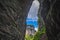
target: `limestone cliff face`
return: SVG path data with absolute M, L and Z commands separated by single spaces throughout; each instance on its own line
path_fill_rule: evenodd
M 0 0 L 0 40 L 24 40 L 25 31 L 26 27 L 26 20 L 27 14 L 31 5 L 31 4 L 33 0 Z
M 46 26 L 46 30 L 48 38 L 48 40 L 60 40 L 60 0 L 39 0 L 40 2 L 40 7 L 39 12 L 41 13 L 39 13 L 41 17 L 42 17 L 44 21 Z

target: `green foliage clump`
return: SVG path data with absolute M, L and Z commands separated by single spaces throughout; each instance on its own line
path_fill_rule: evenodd
M 27 35 L 25 35 L 25 39 L 28 40 L 33 40 L 33 36 Z
M 26 35 L 25 38 L 27 40 L 40 40 L 42 35 L 46 32 L 46 31 L 44 24 L 41 30 L 38 29 L 38 30 L 35 34 L 34 36 Z
M 38 30 L 33 38 L 33 40 L 40 40 L 42 35 L 46 32 L 45 29 L 46 31 L 45 27 L 41 27 L 43 28 L 40 30 L 38 28 Z

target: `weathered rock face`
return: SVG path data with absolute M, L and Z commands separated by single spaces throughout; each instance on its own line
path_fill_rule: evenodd
M 40 10 L 39 8 L 40 12 L 40 13 L 44 21 L 46 26 L 46 30 L 48 38 L 48 40 L 60 40 L 60 0 L 39 0 L 40 2 Z
M 43 34 L 40 40 L 47 40 L 47 38 L 46 34 Z
M 25 31 L 26 25 L 26 20 L 27 14 L 31 5 L 31 4 L 33 0 L 0 0 L 0 40 L 24 40 Z

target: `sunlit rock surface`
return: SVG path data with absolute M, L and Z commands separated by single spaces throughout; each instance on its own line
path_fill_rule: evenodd
M 31 5 L 31 4 L 33 0 L 0 0 L 0 40 L 24 40 L 25 31 L 26 25 L 26 20 L 25 22 L 27 15 L 27 14 Z

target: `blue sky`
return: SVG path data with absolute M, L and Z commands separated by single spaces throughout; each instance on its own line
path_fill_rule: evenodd
M 27 25 L 34 25 L 35 29 L 37 29 L 38 25 L 38 21 L 37 23 L 38 17 L 37 17 L 39 6 L 39 2 L 36 0 L 34 0 L 30 9 L 28 13 L 28 16 L 26 21 Z
M 33 19 L 27 18 L 26 23 L 27 21 L 27 25 L 34 25 L 35 29 L 36 28 L 38 27 L 38 23 L 37 20 Z

